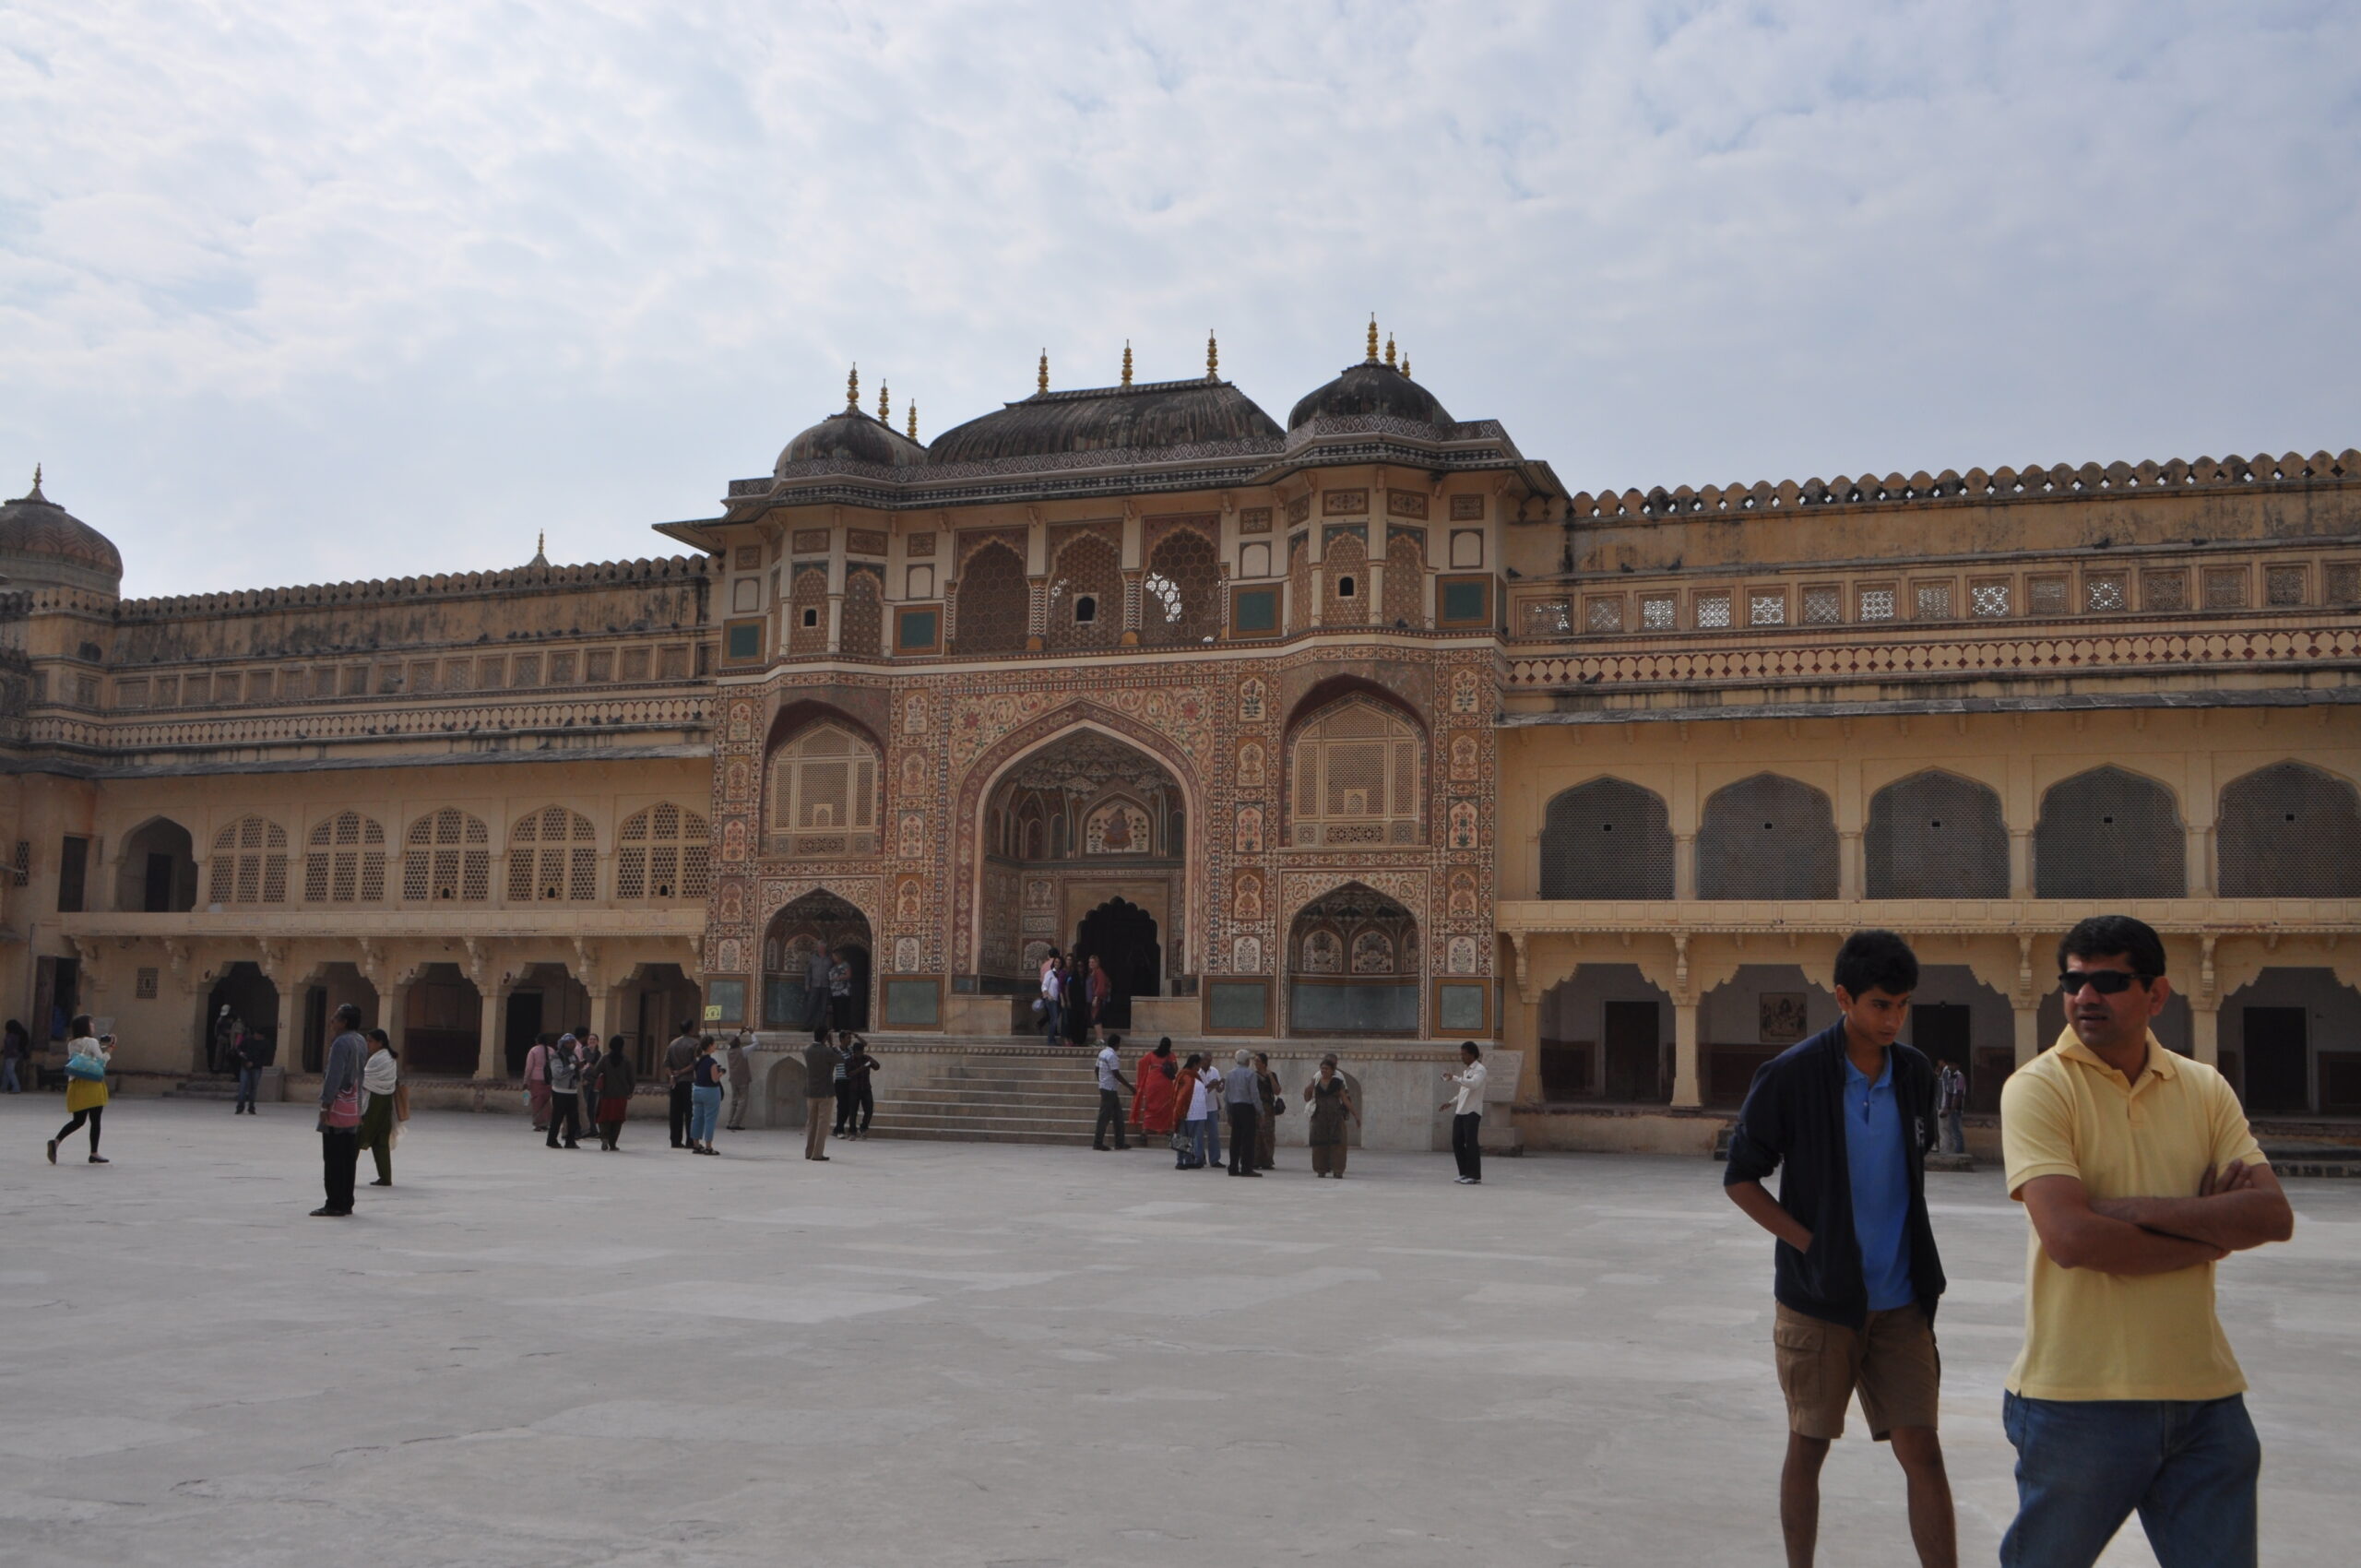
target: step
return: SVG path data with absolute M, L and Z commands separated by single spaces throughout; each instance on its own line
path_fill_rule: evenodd
M 881 1111 L 872 1124 L 889 1127 L 993 1128 L 1009 1131 L 1067 1132 L 1079 1128 L 1086 1131 L 1096 1123 L 1092 1118 L 1049 1118 L 1014 1114 L 979 1113 L 961 1115 L 891 1114 Z
M 238 1087 L 234 1080 L 207 1078 L 185 1080 L 164 1091 L 160 1098 L 211 1100 L 235 1099 Z
M 1092 1140 L 1087 1131 L 1066 1134 L 1003 1131 L 991 1129 L 954 1129 L 925 1127 L 890 1128 L 882 1121 L 872 1125 L 866 1135 L 899 1141 L 970 1142 L 1087 1147 Z

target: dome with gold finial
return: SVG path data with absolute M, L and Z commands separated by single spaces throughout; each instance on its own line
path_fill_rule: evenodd
M 1435 397 L 1408 377 L 1406 359 L 1397 364 L 1395 349 L 1389 336 L 1381 355 L 1378 326 L 1372 315 L 1368 331 L 1365 361 L 1346 369 L 1334 380 L 1303 398 L 1289 413 L 1288 427 L 1291 432 L 1317 419 L 1384 417 L 1440 426 L 1455 422 Z
M 113 597 L 119 593 L 123 564 L 119 551 L 105 536 L 45 498 L 38 466 L 29 493 L 0 505 L 0 573 L 11 588 L 73 588 Z
M 795 436 L 782 451 L 773 471 L 782 477 L 792 465 L 831 461 L 854 462 L 891 468 L 922 465 L 929 460 L 926 447 L 892 428 L 884 417 L 872 416 L 860 409 L 857 365 L 848 377 L 846 407 Z M 881 386 L 880 412 L 882 416 L 891 410 Z
M 1267 414 L 1231 384 L 1219 379 L 1214 347 L 1209 340 L 1206 375 L 1181 381 L 1143 382 L 1134 378 L 1132 349 L 1126 342 L 1118 386 L 1050 391 L 1046 350 L 1038 362 L 1035 395 L 944 431 L 927 447 L 933 464 L 998 461 L 1100 451 L 1154 452 L 1217 443 L 1276 441 L 1282 434 Z

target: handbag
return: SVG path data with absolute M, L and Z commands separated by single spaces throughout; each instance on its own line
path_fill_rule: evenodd
M 1285 1114 L 1287 1109 L 1287 1102 L 1283 1096 L 1274 1096 L 1273 1113 L 1275 1117 Z
M 106 1075 L 105 1064 L 101 1058 L 88 1053 L 77 1053 L 68 1057 L 64 1069 L 68 1077 L 84 1081 L 103 1081 Z
M 359 1091 L 357 1084 L 339 1093 L 326 1111 L 324 1120 L 328 1128 L 336 1130 L 350 1130 L 358 1127 L 362 1120 L 359 1100 Z
M 1193 1146 L 1192 1137 L 1177 1125 L 1169 1138 L 1169 1146 L 1174 1153 L 1186 1155 Z

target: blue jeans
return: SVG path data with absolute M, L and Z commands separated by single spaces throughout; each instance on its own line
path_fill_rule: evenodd
M 250 1108 L 255 1106 L 260 1071 L 258 1067 L 248 1065 L 239 1069 L 236 1108 Z
M 1963 1111 L 1952 1111 L 1944 1113 L 1942 1117 L 1946 1138 L 1946 1153 L 1956 1154 L 1965 1154 L 1964 1131 Z
M 1042 1017 L 1045 1044 L 1053 1045 L 1057 1043 L 1061 1031 L 1062 1014 L 1060 1003 L 1056 1000 L 1045 997 Z
M 1190 1136 L 1189 1150 L 1182 1162 L 1186 1168 L 1200 1168 L 1221 1158 L 1213 1118 L 1189 1120 L 1181 1124 Z
M 0 1059 L 0 1092 L 14 1094 L 21 1092 L 16 1058 Z
M 693 1087 L 691 1114 L 688 1128 L 689 1141 L 710 1147 L 718 1122 L 723 1092 L 719 1087 L 699 1085 Z
M 2019 1513 L 2000 1544 L 2002 1568 L 2085 1568 L 2094 1562 L 2135 1508 L 2161 1568 L 2252 1568 L 2257 1562 L 2259 1441 L 2240 1396 L 2207 1401 L 2057 1401 L 2004 1395 L 2004 1430 L 2018 1453 Z

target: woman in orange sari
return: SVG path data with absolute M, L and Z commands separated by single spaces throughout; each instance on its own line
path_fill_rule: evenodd
M 1174 1127 L 1178 1067 L 1170 1039 L 1161 1038 L 1155 1048 L 1142 1056 L 1136 1069 L 1138 1075 L 1131 1120 L 1143 1135 L 1168 1139 Z

